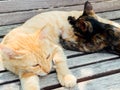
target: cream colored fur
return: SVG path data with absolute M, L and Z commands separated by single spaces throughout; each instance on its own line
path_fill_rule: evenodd
M 27 21 L 22 25 L 12 30 L 6 35 L 2 41 L 0 46 L 1 50 L 1 57 L 3 62 L 3 66 L 7 69 L 18 75 L 20 78 L 21 84 L 22 86 L 22 90 L 39 90 L 40 88 L 39 80 L 38 75 L 43 75 L 41 76 L 48 74 L 53 66 L 52 64 L 52 60 L 54 63 L 56 68 L 55 68 L 57 73 L 58 79 L 61 85 L 67 87 L 73 87 L 76 83 L 76 79 L 71 73 L 66 63 L 66 58 L 63 51 L 62 47 L 59 44 L 59 36 L 62 35 L 62 39 L 63 38 L 70 41 L 76 41 L 76 36 L 74 36 L 73 30 L 71 26 L 68 22 L 67 20 L 68 16 L 74 16 L 77 18 L 83 13 L 79 11 L 64 12 L 66 11 L 52 11 L 50 12 L 42 13 L 34 17 Z M 99 19 L 98 20 L 105 23 L 109 23 L 117 26 L 120 27 L 119 25 L 118 25 L 114 22 L 107 20 L 105 20 L 97 16 L 95 17 Z

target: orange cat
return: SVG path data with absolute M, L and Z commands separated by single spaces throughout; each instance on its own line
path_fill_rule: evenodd
M 61 85 L 67 87 L 73 87 L 76 83 L 76 79 L 72 74 L 68 68 L 67 64 L 66 63 L 66 58 L 63 51 L 61 47 L 58 43 L 59 43 L 59 37 L 61 33 L 63 37 L 69 40 L 69 39 L 74 40 L 74 38 L 76 38 L 70 29 L 72 29 L 67 21 L 68 14 L 69 15 L 73 15 L 72 13 L 76 14 L 76 16 L 79 16 L 79 12 L 69 12 L 55 11 L 53 12 L 49 12 L 40 14 L 27 21 L 26 23 L 21 26 L 14 29 L 7 34 L 4 38 L 0 45 L 2 58 L 4 67 L 8 70 L 11 71 L 16 74 L 19 75 L 21 83 L 22 89 L 25 90 L 38 90 L 40 89 L 39 80 L 37 75 L 43 76 L 44 75 L 48 74 L 53 66 L 52 63 L 53 62 L 55 66 L 55 68 L 57 72 L 58 79 Z
M 59 44 L 59 38 L 60 36 L 64 39 L 71 42 L 76 43 L 78 37 L 74 35 L 73 30 L 73 29 L 67 20 L 68 16 L 73 16 L 77 19 L 83 13 L 79 11 L 63 12 L 65 11 L 51 11 L 53 12 L 48 12 L 40 14 L 34 17 L 27 21 L 22 25 L 14 29 L 7 34 L 2 41 L 0 45 L 0 49 L 2 61 L 1 60 L 1 64 L 3 60 L 3 66 L 8 70 L 18 75 L 20 79 L 22 88 L 24 90 L 39 90 L 40 88 L 39 80 L 38 75 L 42 76 L 48 74 L 53 66 L 52 64 L 54 64 L 57 72 L 58 79 L 61 85 L 67 87 L 73 87 L 76 83 L 76 79 L 72 74 L 68 68 L 67 64 L 66 63 L 66 58 L 63 51 L 62 47 Z M 105 20 L 95 15 L 98 20 L 105 23 L 111 23 L 111 21 Z M 116 23 L 112 22 L 112 23 L 116 25 Z

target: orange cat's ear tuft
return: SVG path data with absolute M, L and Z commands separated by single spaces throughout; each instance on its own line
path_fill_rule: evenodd
M 11 58 L 13 58 L 15 55 L 16 54 L 15 51 L 14 51 L 11 49 L 5 46 L 1 45 L 0 46 L 0 50 L 3 56 L 6 57 L 4 56 Z
M 19 54 L 12 49 L 2 45 L 0 45 L 0 52 L 5 59 L 6 57 L 10 59 L 14 59 L 19 56 L 21 56 Z

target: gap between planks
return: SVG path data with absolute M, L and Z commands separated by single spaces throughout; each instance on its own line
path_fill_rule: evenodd
M 120 90 L 120 74 L 118 73 L 116 74 L 115 74 L 103 77 L 99 78 L 86 81 L 78 83 L 78 86 L 77 84 L 78 88 L 77 90 Z M 67 88 L 61 87 L 60 88 L 54 89 L 52 90 L 69 90 Z M 116 78 L 117 77 L 119 78 Z
M 67 1 L 68 0 L 62 0 L 56 1 L 58 0 L 52 0 L 52 2 L 48 0 L 28 0 L 30 1 L 22 0 L 19 1 L 15 0 L 10 0 L 8 1 L 3 1 L 1 2 L 0 0 L 0 6 L 3 8 L 0 8 L 0 13 L 13 12 L 19 11 L 30 10 L 39 9 L 43 9 L 44 8 L 45 9 L 52 8 L 67 7 L 78 5 L 82 5 L 86 2 L 83 0 L 73 0 L 75 1 L 71 0 Z M 91 3 L 98 3 L 104 1 L 102 0 L 90 0 Z M 105 0 L 104 2 L 106 2 Z

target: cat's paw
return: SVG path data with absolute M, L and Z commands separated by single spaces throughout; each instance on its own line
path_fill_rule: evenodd
M 59 75 L 58 78 L 61 85 L 67 87 L 72 87 L 76 85 L 76 81 L 77 81 L 75 76 L 74 76 L 70 74 L 63 76 Z

